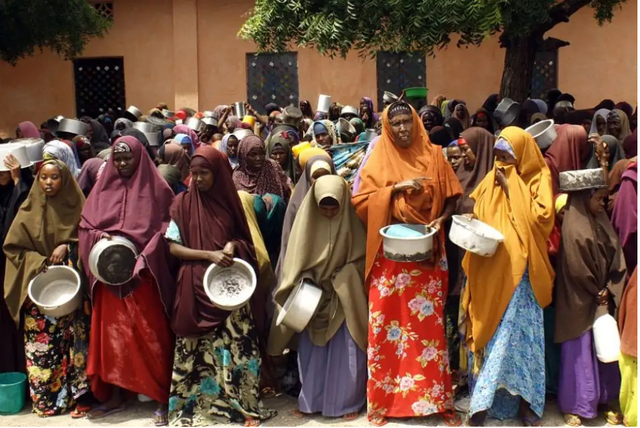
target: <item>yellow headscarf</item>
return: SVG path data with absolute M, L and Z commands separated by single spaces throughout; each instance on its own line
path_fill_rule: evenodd
M 515 290 L 527 269 L 536 299 L 542 308 L 551 303 L 554 273 L 547 254 L 547 241 L 554 224 L 554 204 L 550 172 L 539 149 L 531 135 L 520 128 L 508 127 L 499 136 L 508 142 L 516 155 L 517 165 L 513 166 L 498 162 L 470 196 L 475 202 L 474 212 L 478 219 L 500 231 L 505 238 L 493 257 L 484 257 L 468 252 L 462 261 L 468 280 L 462 302 L 462 308 L 465 313 L 466 338 L 471 350 L 475 352 L 484 348 L 495 332 Z M 508 182 L 509 198 L 496 183 L 496 168 L 503 168 Z

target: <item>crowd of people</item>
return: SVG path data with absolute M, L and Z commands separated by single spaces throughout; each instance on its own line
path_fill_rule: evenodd
M 173 112 L 161 103 L 146 115 L 106 113 L 96 118 L 81 117 L 85 132 L 60 131 L 50 119 L 39 128 L 29 121 L 18 124 L 16 141 L 43 139 L 42 161 L 28 168 L 9 154 L 0 173 L 0 204 L 2 216 L 4 292 L 0 308 L 0 372 L 26 372 L 33 412 L 44 417 L 70 413 L 73 418 L 101 419 L 124 410 L 136 395 L 155 401 L 154 424 L 180 426 L 239 423 L 254 427 L 277 413 L 263 405 L 263 399 L 283 392 L 298 398 L 298 418 L 314 414 L 351 420 L 364 411 L 373 425 L 382 426 L 390 419 L 439 415 L 447 426 L 461 426 L 464 413 L 470 426 L 482 426 L 487 418 L 519 418 L 525 426 L 540 426 L 546 402 L 553 399 L 571 427 L 603 414 L 609 424 L 637 425 L 637 114 L 628 103 L 605 100 L 593 108 L 578 110 L 574 97 L 553 89 L 545 98 L 524 101 L 510 124 L 497 112 L 500 99 L 494 93 L 473 115 L 464 101 L 439 95 L 429 103 L 387 93 L 379 113 L 365 96 L 357 107 L 332 104 L 327 112 L 314 112 L 308 100 L 286 107 L 268 104 L 264 116 L 245 103 L 246 116 L 236 117 L 238 107 L 222 105 L 205 113 L 186 108 Z M 47 316 L 28 296 L 29 281 L 55 263 L 77 269 L 84 285 L 83 302 L 73 313 L 62 317 Z M 230 268 L 236 257 L 248 262 L 256 272 L 257 287 L 248 304 L 230 312 L 214 305 L 205 290 L 203 275 L 211 263 Z M 91 273 L 89 255 L 99 240 L 126 237 L 139 251 L 132 278 L 120 286 L 108 285 Z M 435 231 L 432 256 L 425 261 L 395 261 L 385 256 L 380 228 L 396 224 L 421 224 Z M 494 255 L 484 257 L 456 246 L 448 237 L 453 214 L 476 218 L 505 236 Z M 301 280 L 310 281 L 323 291 L 315 315 L 301 333 L 275 321 Z M 593 323 L 606 313 L 617 318 L 621 344 L 618 362 L 601 362 L 596 352 Z M 565 193 L 559 180 L 562 173 L 587 169 L 600 171 L 603 184 Z M 550 147 L 540 148 L 526 127 L 548 118 L 554 119 L 557 136 Z M 469 406 L 461 409 L 456 399 L 469 395 Z

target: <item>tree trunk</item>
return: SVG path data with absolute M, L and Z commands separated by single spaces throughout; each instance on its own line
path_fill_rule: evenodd
M 530 35 L 526 36 L 509 38 L 505 44 L 506 50 L 500 93 L 502 98 L 509 98 L 520 103 L 524 101 L 529 97 L 534 64 L 537 48 L 542 42 L 542 37 L 537 35 Z

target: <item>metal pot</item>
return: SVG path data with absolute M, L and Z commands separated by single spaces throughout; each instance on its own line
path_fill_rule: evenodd
M 399 100 L 398 96 L 390 92 L 385 91 L 383 95 L 383 101 L 389 104 L 391 104 Z
M 383 238 L 383 247 L 384 257 L 390 260 L 400 262 L 412 262 L 423 261 L 431 258 L 433 249 L 433 237 L 436 233 L 436 230 L 420 224 L 403 224 L 404 227 L 418 232 L 422 235 L 418 237 L 397 237 L 389 234 L 389 229 L 395 225 L 386 226 L 380 229 L 379 233 Z
M 234 105 L 234 114 L 237 118 L 241 118 L 245 116 L 246 113 L 244 103 L 242 102 L 235 102 Z
M 42 161 L 43 159 L 43 148 L 45 144 L 44 140 L 39 138 L 23 138 L 21 139 L 12 140 L 10 143 L 23 144 L 26 148 L 27 156 L 31 164 Z
M 138 252 L 134 244 L 129 240 L 123 237 L 117 236 L 113 236 L 111 240 L 103 238 L 96 243 L 91 250 L 89 257 L 89 268 L 91 273 L 100 281 L 108 285 L 117 286 L 125 284 L 130 281 L 133 275 L 131 275 L 128 279 L 117 282 L 108 282 L 101 273 L 99 267 L 99 262 L 105 254 L 105 251 L 115 246 L 119 246 L 124 247 L 129 250 L 128 252 L 134 260 L 138 257 Z
M 377 137 L 378 137 L 378 135 L 375 129 L 368 129 L 364 131 L 366 132 L 365 133 L 364 137 L 366 142 L 370 142 Z
M 29 282 L 28 289 L 28 295 L 32 302 L 37 305 L 41 312 L 45 315 L 53 317 L 62 317 L 70 314 L 78 308 L 82 302 L 82 288 L 80 276 L 75 270 L 67 266 L 49 266 L 46 271 L 37 275 Z
M 52 134 L 55 135 L 59 127 L 60 123 L 64 118 L 63 116 L 59 115 L 47 120 L 47 127 Z
M 11 154 L 17 159 L 20 164 L 21 168 L 25 168 L 29 167 L 34 164 L 31 162 L 27 153 L 27 149 L 25 144 L 15 143 L 12 142 L 10 143 L 0 145 L 0 171 L 9 171 L 9 169 L 4 165 L 4 161 L 7 156 Z
M 216 126 L 217 128 L 217 119 L 216 119 L 213 117 L 203 117 L 205 118 L 201 119 L 202 123 L 207 126 Z
M 511 125 L 517 119 L 520 112 L 520 104 L 508 98 L 503 98 L 500 102 L 496 109 L 494 113 L 494 118 L 498 123 L 502 127 L 506 127 Z
M 238 140 L 240 142 L 245 138 L 250 135 L 253 135 L 253 132 L 250 130 L 241 128 L 234 131 L 232 135 L 234 135 Z
M 211 118 L 215 117 L 215 113 L 212 111 L 204 111 L 203 114 L 204 118 Z
M 160 145 L 160 139 L 159 132 L 155 132 L 151 133 L 144 133 L 144 134 L 148 141 L 150 146 L 155 147 L 161 146 Z
M 321 288 L 317 286 L 309 279 L 302 279 L 288 297 L 278 315 L 276 322 L 276 327 L 282 324 L 300 334 L 306 327 L 314 316 L 320 302 L 323 292 Z
M 317 112 L 328 113 L 331 105 L 331 96 L 327 95 L 320 94 L 319 97 L 316 110 Z
M 241 308 L 249 301 L 255 291 L 257 284 L 257 276 L 250 264 L 243 260 L 238 258 L 234 258 L 234 264 L 227 269 L 215 264 L 211 264 L 206 271 L 203 280 L 203 286 L 206 294 L 214 305 L 224 310 L 231 311 Z
M 539 122 L 526 128 L 525 131 L 531 134 L 535 140 L 540 149 L 544 150 L 550 147 L 553 142 L 557 137 L 557 133 L 552 119 L 548 119 Z
M 133 124 L 133 128 L 137 129 L 146 134 L 149 133 L 156 133 L 160 131 L 161 127 L 158 126 L 150 123 L 144 122 L 134 122 Z
M 292 105 L 289 105 L 283 109 L 282 115 L 283 121 L 286 124 L 297 128 L 303 116 L 302 111 L 298 108 Z
M 197 118 L 192 117 L 188 117 L 190 118 L 187 118 L 185 123 L 188 127 L 198 133 L 203 125 L 201 120 Z
M 64 118 L 60 122 L 57 132 L 58 133 L 62 132 L 77 135 L 86 135 L 88 130 L 89 126 L 83 122 L 73 119 Z
M 162 112 L 163 116 L 166 118 L 171 118 L 175 117 L 175 112 L 172 111 L 167 109 L 163 109 Z
M 341 112 L 340 116 L 343 117 L 347 115 L 352 115 L 356 117 L 358 117 L 359 113 L 358 109 L 354 107 L 350 106 L 345 106 L 341 111 Z
M 169 123 L 166 119 L 155 116 L 147 116 L 146 121 L 147 123 L 152 125 L 158 128 L 158 131 L 160 131 L 164 125 L 168 124 Z
M 595 169 L 589 169 L 561 172 L 559 175 L 559 186 L 561 192 L 573 192 L 591 189 L 600 189 L 608 187 L 605 179 L 604 172 L 600 167 Z
M 340 118 L 337 125 L 337 129 L 338 133 L 341 137 L 344 136 L 346 141 L 341 141 L 344 143 L 353 142 L 357 132 L 354 126 L 347 120 L 343 118 Z
M 138 120 L 143 114 L 141 110 L 140 110 L 136 107 L 132 105 L 127 109 L 125 113 L 125 117 L 134 122 Z
M 450 240 L 458 246 L 468 251 L 481 256 L 490 257 L 494 255 L 500 243 L 504 241 L 504 236 L 498 231 L 492 227 L 476 219 L 470 219 L 465 216 L 457 215 L 452 216 L 452 224 L 449 236 Z

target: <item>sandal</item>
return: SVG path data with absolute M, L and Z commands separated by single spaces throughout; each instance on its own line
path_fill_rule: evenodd
M 70 415 L 72 419 L 77 419 L 84 418 L 91 409 L 92 407 L 89 405 L 77 404 L 74 410 L 70 412 Z
M 542 419 L 534 415 L 528 415 L 522 417 L 523 426 L 528 427 L 539 427 L 542 425 L 541 420 Z
M 87 413 L 87 418 L 90 420 L 96 420 L 101 419 L 108 416 L 119 413 L 125 410 L 126 406 L 124 402 L 118 407 L 115 407 L 110 409 L 104 405 L 101 405 L 94 409 L 93 409 Z M 98 412 L 102 412 L 99 415 Z
M 261 423 L 262 422 L 258 419 L 250 418 L 246 418 L 244 424 L 245 427 L 259 427 Z
M 370 423 L 377 427 L 380 427 L 385 426 L 388 422 L 387 418 L 381 415 L 377 414 L 370 416 L 369 419 Z
M 578 427 L 582 426 L 582 422 L 579 416 L 578 416 L 574 414 L 565 414 L 564 417 L 565 424 L 566 424 L 572 427 Z
M 607 410 L 604 415 L 606 422 L 611 425 L 622 425 L 624 421 L 622 415 L 618 412 L 611 410 Z
M 445 412 L 441 413 L 442 419 L 445 425 L 446 425 L 450 427 L 458 427 L 462 425 L 462 420 L 457 414 L 454 410 L 445 410 Z
M 159 427 L 168 425 L 168 410 L 155 410 L 154 413 L 154 426 Z
M 351 412 L 353 413 L 349 413 L 342 416 L 342 419 L 346 421 L 351 421 L 357 419 L 359 416 L 360 412 Z
M 292 411 L 293 416 L 297 417 L 298 418 L 305 418 L 309 416 L 309 414 L 301 412 L 299 409 L 296 409 Z

